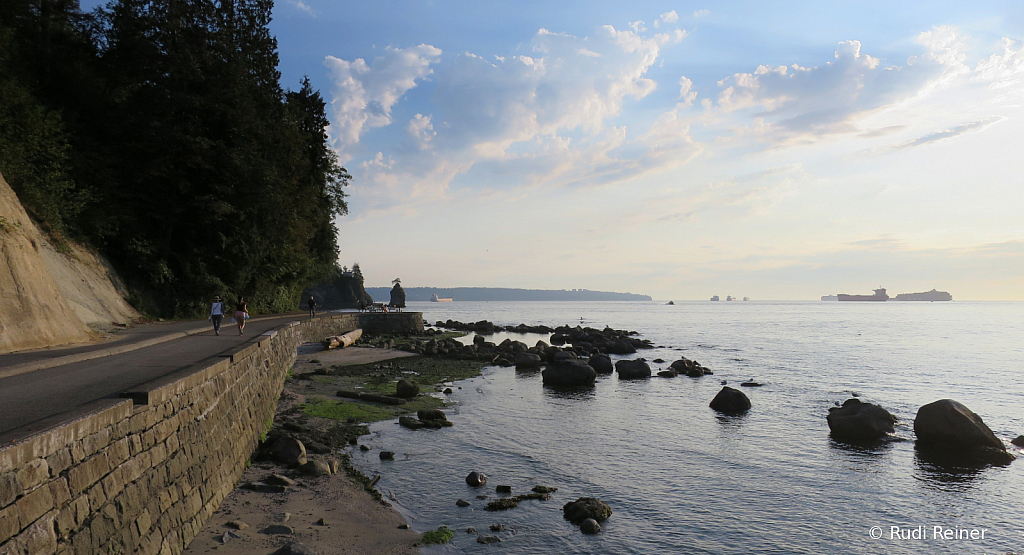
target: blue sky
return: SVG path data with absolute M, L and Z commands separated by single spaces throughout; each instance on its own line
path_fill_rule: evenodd
M 397 276 L 408 286 L 483 286 L 630 291 L 665 299 L 704 299 L 714 294 L 769 299 L 810 299 L 836 292 L 865 293 L 880 285 L 895 293 L 939 288 L 959 299 L 1024 299 L 1024 164 L 1020 146 L 1024 121 L 1024 10 L 1015 2 L 500 2 L 280 0 L 271 26 L 279 41 L 283 82 L 293 88 L 307 74 L 328 100 L 332 143 L 353 176 L 349 216 L 339 219 L 343 264 L 360 263 L 369 285 L 386 285 Z

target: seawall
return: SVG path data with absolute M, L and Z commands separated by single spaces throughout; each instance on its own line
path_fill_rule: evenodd
M 369 332 L 406 333 L 423 330 L 421 313 L 347 313 L 289 323 L 261 336 L 260 340 L 221 358 L 189 367 L 124 393 L 125 399 L 103 399 L 51 419 L 43 431 L 24 437 L 0 436 L 0 555 L 126 553 L 177 555 L 188 545 L 236 483 L 271 420 L 285 378 L 296 357 L 296 348 L 303 343 L 361 328 Z

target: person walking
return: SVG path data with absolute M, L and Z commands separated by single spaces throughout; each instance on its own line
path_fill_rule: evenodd
M 317 304 L 313 296 L 311 295 L 308 301 L 308 305 L 310 317 L 311 318 L 315 317 L 315 311 Z
M 234 317 L 238 326 L 239 335 L 243 335 L 244 325 L 245 327 L 245 321 L 248 316 L 247 307 L 244 297 L 239 296 L 235 312 Z
M 215 334 L 219 336 L 219 332 L 224 315 L 223 310 L 223 304 L 220 296 L 214 296 L 211 306 L 210 315 L 208 319 L 211 320 L 214 328 Z

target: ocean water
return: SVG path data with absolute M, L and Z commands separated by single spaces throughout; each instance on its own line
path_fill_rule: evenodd
M 381 474 L 378 487 L 420 532 L 445 524 L 457 532 L 452 545 L 425 549 L 425 553 L 631 553 L 798 554 L 1024 553 L 1024 455 L 1010 466 L 963 469 L 939 468 L 916 456 L 912 423 L 918 406 L 948 397 L 968 405 L 1006 442 L 1024 432 L 1024 303 L 719 302 L 660 303 L 411 303 L 429 323 L 450 318 L 466 322 L 487 319 L 499 324 L 583 325 L 634 330 L 660 347 L 623 358 L 666 359 L 655 371 L 684 355 L 714 370 L 714 376 L 627 381 L 604 375 L 591 390 L 568 393 L 543 388 L 540 373 L 488 367 L 481 377 L 456 383 L 448 416 L 455 426 L 437 431 L 409 431 L 392 422 L 376 423 L 364 440 L 371 452 L 351 451 L 355 465 L 369 475 Z M 868 448 L 831 441 L 825 418 L 828 408 L 854 394 L 886 408 L 900 419 L 896 434 L 905 440 Z M 562 504 L 582 496 L 602 498 L 614 511 L 597 536 L 586 536 L 562 517 Z M 754 405 L 745 416 L 721 416 L 707 406 L 725 380 L 733 386 L 752 377 L 765 386 L 743 389 Z M 549 501 L 526 501 L 510 511 L 483 511 L 498 484 L 511 485 L 514 493 L 524 493 L 537 483 L 560 488 Z M 935 527 L 977 531 L 974 539 L 935 538 Z M 468 488 L 463 479 L 473 469 L 489 475 L 487 487 Z M 468 527 L 502 538 L 500 545 L 480 545 Z M 377 451 L 394 450 L 396 461 L 380 462 Z M 903 539 L 892 528 L 925 536 Z M 473 503 L 465 509 L 454 505 L 459 497 Z M 489 532 L 490 524 L 503 524 L 503 532 Z M 532 346 L 539 336 L 521 338 Z

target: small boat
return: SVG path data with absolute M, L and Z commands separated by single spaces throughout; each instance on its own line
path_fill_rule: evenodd
M 714 301 L 719 301 L 720 299 L 718 295 L 715 295 L 709 300 Z
M 750 299 L 750 298 L 745 296 L 742 300 L 745 301 L 749 301 Z
M 731 296 L 727 296 L 726 301 L 733 301 L 737 299 L 735 298 L 730 295 Z
M 453 298 L 450 298 L 438 297 L 437 294 L 433 294 L 430 300 L 432 302 L 453 302 Z
M 675 304 L 674 301 L 670 301 L 665 304 L 667 305 L 673 305 Z

